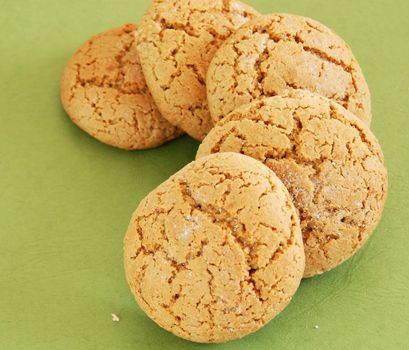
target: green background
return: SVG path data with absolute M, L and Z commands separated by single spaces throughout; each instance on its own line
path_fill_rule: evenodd
M 125 282 L 122 265 L 122 240 L 131 214 L 142 197 L 193 158 L 198 144 L 187 136 L 154 150 L 139 152 L 124 152 L 98 143 L 73 125 L 62 110 L 59 100 L 59 79 L 65 64 L 75 49 L 91 35 L 126 22 L 139 20 L 149 2 L 133 0 L 109 1 L 22 1 L 0 0 L 0 350 L 26 349 L 349 349 L 409 349 L 409 242 L 407 221 L 409 216 L 409 135 L 408 131 L 409 91 L 409 2 L 405 0 L 388 1 L 384 0 L 248 0 L 261 12 L 288 12 L 312 17 L 334 29 L 351 45 L 364 70 L 372 92 L 374 117 L 372 128 L 382 144 L 390 176 L 390 192 L 383 219 L 374 236 L 359 254 L 330 273 L 303 282 L 292 304 L 265 328 L 253 335 L 225 345 L 200 345 L 181 340 L 159 328 L 142 313 L 134 301 Z M 119 314 L 120 322 L 112 322 L 111 313 Z

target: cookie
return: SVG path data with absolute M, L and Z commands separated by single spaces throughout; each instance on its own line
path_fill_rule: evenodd
M 148 195 L 140 204 L 133 216 L 124 241 L 124 258 L 126 275 L 130 288 L 141 308 L 160 326 L 180 337 L 197 342 L 223 342 L 239 338 L 259 329 L 287 306 L 298 287 L 304 271 L 304 254 L 298 216 L 285 187 L 272 171 L 256 160 L 236 153 L 221 153 L 203 158 L 188 165 Z
M 145 82 L 135 47 L 135 36 L 136 24 L 126 24 L 119 28 L 107 31 L 93 37 L 83 44 L 73 56 L 65 68 L 61 82 L 61 98 L 64 108 L 75 124 L 92 136 L 102 142 L 119 148 L 128 150 L 152 148 L 160 145 L 181 135 L 182 131 L 163 118 L 156 107 Z
M 156 0 L 147 11 L 140 24 L 137 37 L 137 48 L 146 80 L 155 101 L 163 116 L 173 124 L 178 126 L 196 139 L 202 140 L 213 125 L 207 104 L 206 97 L 205 79 L 208 66 L 217 48 L 239 27 L 244 23 L 258 15 L 256 11 L 236 0 L 191 1 L 187 0 Z
M 198 151 L 197 158 L 218 152 L 238 152 L 258 159 L 274 171 L 287 187 L 299 212 L 305 248 L 306 260 L 305 277 L 313 276 L 332 269 L 353 255 L 365 242 L 372 233 L 380 220 L 387 193 L 387 174 L 381 149 L 377 140 L 365 123 L 335 102 L 311 92 L 294 90 L 286 93 L 282 96 L 263 98 L 239 108 L 219 122 L 204 140 Z
M 304 89 L 315 92 L 332 99 L 340 104 L 363 120 L 369 125 L 371 120 L 371 99 L 368 87 L 360 67 L 349 47 L 339 36 L 323 25 L 309 18 L 286 14 L 273 14 L 260 17 L 246 24 L 227 40 L 215 55 L 209 67 L 207 77 L 207 90 L 209 106 L 214 122 L 216 122 L 238 107 L 261 97 L 280 95 L 284 90 L 295 89 Z

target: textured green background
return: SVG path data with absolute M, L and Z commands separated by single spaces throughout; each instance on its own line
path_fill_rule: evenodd
M 0 0 L 0 345 L 0 349 L 179 349 L 409 349 L 409 239 L 408 235 L 409 157 L 408 115 L 409 107 L 409 4 L 407 0 L 388 1 L 384 0 L 253 0 L 248 2 L 263 12 L 286 12 L 306 15 L 321 21 L 335 30 L 349 42 L 362 65 L 372 91 L 374 116 L 373 128 L 383 147 L 390 174 L 390 193 L 382 222 L 373 238 L 358 255 L 332 272 L 303 282 L 292 304 L 264 329 L 253 335 L 226 345 L 203 345 L 186 342 L 160 329 L 138 309 L 126 285 L 122 267 L 122 239 L 131 214 L 142 197 L 194 157 L 197 143 L 186 136 L 159 149 L 142 152 L 123 152 L 98 143 L 74 126 L 65 115 L 59 103 L 59 80 L 63 67 L 74 50 L 90 35 L 128 21 L 138 21 L 149 1 L 126 0 L 112 1 L 22 1 Z M 117 313 L 122 320 L 118 323 L 112 323 L 110 313 Z

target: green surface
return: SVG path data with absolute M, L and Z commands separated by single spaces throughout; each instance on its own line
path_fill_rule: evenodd
M 0 0 L 0 229 L 0 349 L 171 349 L 409 349 L 409 240 L 408 236 L 409 156 L 408 116 L 409 106 L 409 4 L 407 0 L 388 1 L 384 0 L 253 0 L 248 2 L 264 12 L 280 11 L 310 16 L 333 28 L 350 43 L 364 70 L 373 95 L 373 129 L 382 144 L 390 174 L 390 193 L 382 222 L 371 240 L 358 255 L 332 272 L 303 282 L 292 304 L 265 328 L 253 335 L 227 345 L 199 345 L 179 339 L 156 326 L 137 307 L 125 282 L 122 265 L 122 239 L 131 214 L 142 197 L 174 172 L 193 159 L 198 144 L 187 136 L 156 150 L 140 152 L 123 152 L 98 143 L 74 126 L 65 115 L 59 103 L 59 80 L 63 67 L 74 50 L 92 34 L 126 22 L 139 20 L 149 1 L 126 0 L 116 1 L 22 1 Z M 119 314 L 121 322 L 111 322 L 111 313 Z

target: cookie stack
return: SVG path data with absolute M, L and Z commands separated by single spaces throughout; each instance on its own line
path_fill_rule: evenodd
M 143 199 L 133 216 L 125 238 L 125 270 L 129 285 L 140 306 L 157 324 L 183 338 L 198 342 L 223 342 L 239 338 L 258 330 L 285 308 L 296 291 L 302 278 L 321 274 L 339 265 L 358 251 L 372 233 L 380 220 L 387 193 L 387 174 L 380 145 L 370 129 L 371 113 L 370 93 L 361 69 L 347 44 L 330 29 L 311 19 L 287 14 L 260 15 L 252 8 L 236 0 L 221 1 L 155 0 L 138 25 L 126 25 L 91 38 L 75 54 L 64 71 L 61 86 L 62 102 L 68 114 L 77 125 L 102 142 L 127 150 L 156 147 L 185 133 L 201 141 L 196 160 L 181 170 Z

